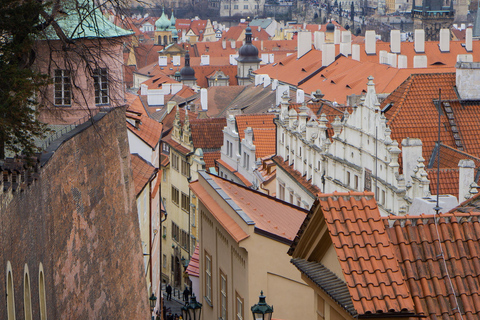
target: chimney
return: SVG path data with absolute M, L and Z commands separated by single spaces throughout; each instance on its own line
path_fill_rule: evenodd
M 425 31 L 422 29 L 416 29 L 415 32 L 414 44 L 414 48 L 416 53 L 424 53 L 425 51 Z
M 376 35 L 374 30 L 367 30 L 365 34 L 365 51 L 367 55 L 372 55 L 376 54 Z
M 334 44 L 339 44 L 341 41 L 341 31 L 339 29 L 335 29 L 334 32 Z
M 236 57 L 237 59 L 239 55 L 237 54 L 230 54 L 230 64 L 233 65 L 237 65 L 237 62 Z
M 261 59 L 263 63 L 268 64 L 269 62 L 269 54 L 267 53 L 262 53 L 261 55 Z
M 202 55 L 201 58 L 201 63 L 199 63 L 203 66 L 209 66 L 210 56 L 208 55 Z
M 278 106 L 282 100 L 282 97 L 285 93 L 288 97 L 289 95 L 289 86 L 287 85 L 278 85 L 276 89 L 276 106 Z M 275 82 L 276 78 L 274 81 Z
M 173 65 L 176 66 L 180 66 L 181 60 L 181 56 L 177 55 L 175 56 L 173 56 Z
M 358 61 L 360 61 L 360 45 L 358 44 L 352 44 L 352 59 Z
M 427 57 L 426 55 L 423 55 L 419 56 L 414 56 L 414 68 L 427 68 L 428 66 L 427 61 Z
M 398 58 L 398 68 L 400 69 L 404 68 L 408 68 L 407 57 L 406 55 L 399 55 Z
M 388 64 L 393 67 L 396 68 L 397 66 L 397 54 L 395 53 L 388 53 L 387 56 Z
M 139 94 L 143 95 L 147 95 L 148 91 L 148 86 L 146 84 L 142 84 L 140 85 L 141 91 L 141 93 Z
M 159 66 L 162 67 L 167 66 L 168 62 L 168 57 L 166 56 L 159 56 L 158 63 Z
M 422 157 L 422 143 L 420 139 L 414 138 L 407 138 L 402 140 L 402 163 L 405 182 L 407 184 L 412 181 L 412 176 L 417 165 L 417 160 Z
M 393 53 L 400 53 L 401 51 L 401 37 L 400 30 L 391 30 L 390 35 L 390 51 Z
M 262 39 L 260 42 L 260 50 L 263 51 L 264 49 L 264 42 Z
M 262 83 L 263 77 L 263 75 L 259 74 L 255 74 L 255 78 L 254 78 L 255 80 L 254 85 L 257 86 Z
M 473 181 L 474 183 L 474 174 L 475 164 L 473 160 L 460 160 L 458 164 L 459 170 L 459 195 L 458 202 L 461 203 L 467 199 L 466 196 L 470 194 L 470 186 Z
M 340 53 L 341 53 L 346 56 L 351 55 L 352 52 L 351 47 L 351 32 L 349 31 L 342 31 L 342 41 L 340 44 Z
M 202 111 L 207 111 L 208 109 L 208 94 L 207 89 L 203 88 L 201 89 L 200 90 L 200 95 L 201 105 Z
M 471 52 L 472 51 L 472 47 L 473 29 L 471 28 L 467 28 L 466 31 L 465 44 L 465 48 L 467 52 Z
M 480 62 L 457 62 L 455 66 L 456 68 L 456 84 L 457 90 L 462 100 L 476 100 L 480 99 Z
M 312 37 L 311 32 L 298 32 L 297 39 L 297 59 L 301 58 L 302 56 L 311 50 L 312 46 Z
M 335 60 L 335 45 L 333 44 L 325 44 L 323 45 L 322 54 L 322 66 L 327 66 L 334 62 Z
M 274 63 L 274 55 L 272 52 L 269 56 L 269 63 Z
M 306 100 L 305 99 L 304 91 L 300 89 L 297 89 L 296 94 L 296 102 L 298 103 L 302 103 Z
M 322 50 L 322 47 L 325 42 L 325 34 L 324 32 L 316 31 L 314 33 L 314 43 L 315 49 L 320 50 Z
M 225 50 L 226 48 L 226 39 L 223 39 L 222 42 L 222 49 Z
M 277 79 L 273 79 L 272 84 L 272 91 L 275 91 L 277 89 L 278 85 L 278 81 Z
M 387 53 L 389 53 L 385 50 L 380 50 L 379 53 L 379 63 L 382 64 L 388 64 L 388 58 Z
M 450 33 L 449 29 L 441 29 L 440 32 L 440 40 L 439 47 L 441 52 L 449 52 L 450 50 Z
M 230 40 L 232 50 L 233 49 L 237 48 L 236 47 L 236 41 L 234 40 Z
M 471 54 L 461 54 L 457 55 L 457 62 L 473 62 L 473 55 Z
M 263 87 L 265 88 L 271 84 L 271 79 L 268 75 L 264 75 L 263 83 Z

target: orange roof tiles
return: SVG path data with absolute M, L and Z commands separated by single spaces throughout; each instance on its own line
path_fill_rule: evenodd
M 213 168 L 217 171 L 216 160 L 219 160 L 221 157 L 221 151 L 212 151 L 210 152 L 204 152 L 203 157 L 206 166 L 206 170 L 210 170 L 208 169 Z
M 164 127 L 164 132 L 167 133 L 173 128 L 173 125 L 176 113 L 176 108 L 180 108 L 177 106 L 178 107 L 174 108 L 170 111 L 171 112 L 166 114 L 162 120 L 162 123 Z M 179 109 L 180 117 L 180 123 L 183 127 L 183 125 L 185 118 L 185 111 L 184 107 Z M 190 111 L 188 111 L 188 116 L 190 121 L 197 118 L 198 114 L 194 112 Z
M 127 127 L 131 132 L 137 136 L 147 144 L 153 149 L 155 149 L 159 142 L 162 134 L 163 126 L 162 124 L 152 119 L 145 115 L 139 115 L 135 113 L 129 113 L 127 110 Z M 133 122 L 137 121 L 138 127 L 133 125 L 128 121 L 129 117 Z
M 471 155 L 443 144 L 440 144 L 440 168 L 449 168 L 458 169 L 458 165 L 460 161 L 465 159 L 474 161 L 475 166 L 476 168 L 480 167 L 480 158 Z M 435 148 L 432 154 L 428 168 L 437 168 L 438 149 L 435 145 Z
M 226 118 L 207 118 L 205 119 L 193 119 L 190 121 L 190 125 L 192 136 L 192 141 L 195 148 L 199 148 L 206 149 L 207 152 L 210 149 L 220 149 L 223 144 L 223 129 L 226 125 Z
M 428 174 L 428 178 L 430 181 L 430 192 L 433 196 L 438 194 L 437 189 L 437 182 L 438 176 L 440 176 L 439 189 L 441 195 L 448 194 L 455 196 L 458 200 L 459 194 L 459 170 L 457 166 L 457 169 L 453 168 L 454 169 L 440 169 L 440 175 L 438 174 L 437 169 L 426 169 Z
M 290 241 L 294 238 L 298 229 L 305 218 L 307 211 L 300 208 L 267 195 L 213 175 L 208 175 L 240 208 L 244 212 L 255 222 L 255 227 L 269 233 Z
M 137 154 L 131 154 L 131 160 L 132 170 L 134 181 L 135 193 L 137 197 L 145 187 L 149 181 L 154 178 L 157 170 L 154 166 L 142 158 Z
M 222 166 L 223 167 L 238 178 L 245 186 L 250 187 L 253 185 L 253 184 L 235 169 L 219 158 L 220 159 L 216 159 L 216 163 Z
M 162 85 L 166 83 L 166 84 L 179 83 L 181 83 L 163 74 L 159 73 L 156 74 L 156 75 L 145 81 L 141 84 L 147 85 L 149 89 L 155 89 L 162 88 Z
M 245 137 L 245 129 L 249 127 L 253 129 L 253 138 L 256 149 L 256 158 L 262 158 L 275 153 L 276 137 L 276 127 L 273 121 L 275 114 L 246 114 L 244 115 L 237 115 L 235 118 L 240 140 L 241 142 Z
M 478 212 L 468 214 L 456 212 L 452 214 L 441 214 L 437 216 L 422 216 L 390 217 L 390 224 L 388 218 L 384 218 L 385 226 L 391 242 L 395 249 L 395 255 L 409 288 L 411 296 L 415 304 L 415 313 L 424 316 L 428 319 L 459 319 L 472 320 L 480 318 L 480 298 L 479 294 L 480 282 L 480 237 L 478 232 L 480 228 Z M 455 293 L 451 291 L 452 285 Z M 392 221 L 396 222 L 391 226 Z
M 386 232 L 372 192 L 362 192 L 336 193 L 319 195 L 319 203 L 330 233 L 352 300 L 354 307 L 359 314 L 370 314 L 412 312 L 415 304 L 410 296 L 409 289 L 394 255 L 395 250 Z

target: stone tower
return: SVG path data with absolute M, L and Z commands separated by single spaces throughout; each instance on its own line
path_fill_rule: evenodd
M 422 5 L 417 6 L 414 0 L 412 7 L 412 15 L 414 22 L 414 29 L 421 29 L 425 30 L 425 41 L 439 41 L 440 29 L 450 29 L 454 19 L 453 0 L 423 0 Z

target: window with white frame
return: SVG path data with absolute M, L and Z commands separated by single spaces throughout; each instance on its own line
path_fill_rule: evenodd
M 280 182 L 279 185 L 279 199 L 284 200 L 285 200 L 285 183 Z
M 228 319 L 227 314 L 227 277 L 220 269 L 220 313 L 222 320 L 226 320 Z
M 93 74 L 95 94 L 95 104 L 108 104 L 109 102 L 108 78 L 108 72 L 106 68 L 97 68 L 99 69 L 95 69 Z
M 244 314 L 243 305 L 244 301 L 242 297 L 236 291 L 236 308 L 235 312 L 236 316 L 236 320 L 243 320 L 244 318 Z
M 205 297 L 211 304 L 212 300 L 212 258 L 205 250 Z
M 54 104 L 57 106 L 70 106 L 71 104 L 72 93 L 71 92 L 71 85 L 70 70 L 66 70 L 56 69 L 54 72 Z

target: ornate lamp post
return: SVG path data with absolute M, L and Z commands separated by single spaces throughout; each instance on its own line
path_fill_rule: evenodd
M 251 307 L 251 310 L 253 314 L 253 318 L 256 320 L 271 320 L 273 312 L 273 306 L 270 306 L 266 303 L 265 298 L 267 298 L 263 295 L 263 291 L 261 291 L 261 295 L 259 297 L 259 302 Z
M 192 293 L 190 300 L 190 302 L 185 305 L 182 309 L 183 319 L 186 320 L 200 320 L 200 319 L 202 304 L 196 301 L 196 298 L 194 293 Z
M 154 294 L 153 291 L 149 299 L 150 303 L 150 306 L 152 313 L 155 307 L 157 298 Z

